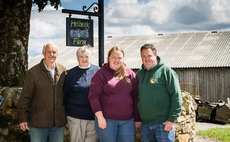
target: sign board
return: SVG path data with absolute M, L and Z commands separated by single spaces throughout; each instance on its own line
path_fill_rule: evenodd
M 72 18 L 68 18 L 67 16 L 66 21 L 66 46 L 82 46 L 88 44 L 92 46 L 93 48 L 93 20 L 82 19 Z

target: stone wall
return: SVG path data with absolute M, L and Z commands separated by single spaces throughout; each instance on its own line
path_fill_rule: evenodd
M 19 98 L 22 88 L 17 87 L 13 88 L 5 87 L 0 87 L 0 95 L 4 97 L 5 99 L 3 103 L 1 104 L 0 109 L 0 142 L 29 142 L 29 131 L 24 132 L 20 130 L 18 123 L 17 116 L 17 110 L 16 110 L 18 98 Z M 183 105 L 181 115 L 176 121 L 175 127 L 176 129 L 175 133 L 176 137 L 176 142 L 194 142 L 195 135 L 195 114 L 196 104 L 195 102 L 189 93 L 182 91 L 183 103 Z M 141 142 L 141 137 L 140 130 L 136 131 L 136 136 L 135 141 L 137 142 Z M 69 137 L 68 130 L 65 130 L 65 142 L 69 142 Z
M 18 123 L 17 116 L 17 112 L 16 108 L 18 99 L 22 88 L 18 88 L 0 87 L 0 95 L 4 97 L 5 99 L 1 105 L 0 108 L 0 141 L 3 142 L 25 142 L 29 140 L 29 133 L 28 131 L 24 132 L 20 130 Z
M 17 119 L 17 103 L 22 90 L 22 88 L 20 87 L 10 87 L 12 88 L 6 87 L 0 87 L 0 95 L 4 97 L 5 99 L 1 105 L 0 108 L 0 142 L 28 142 L 30 141 L 29 132 L 28 130 L 24 132 L 19 128 L 19 123 Z M 69 134 L 67 129 L 65 129 L 65 142 L 69 142 Z
M 182 94 L 183 102 L 182 107 L 181 116 L 176 119 L 175 123 L 175 134 L 176 138 L 175 141 L 178 142 L 195 142 L 196 131 L 195 130 L 196 122 L 195 124 L 196 118 L 196 112 L 197 107 L 196 103 L 192 97 L 188 92 L 182 91 L 181 94 Z

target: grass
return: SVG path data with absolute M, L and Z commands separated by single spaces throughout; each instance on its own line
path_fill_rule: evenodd
M 230 142 L 230 128 L 213 128 L 203 131 L 198 131 L 197 130 L 196 135 L 204 136 L 213 137 L 219 140 L 227 142 Z

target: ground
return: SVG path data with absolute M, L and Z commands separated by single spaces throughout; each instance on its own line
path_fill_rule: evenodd
M 196 131 L 205 130 L 212 128 L 222 128 L 226 127 L 230 128 L 230 126 L 226 126 L 224 125 L 211 123 L 203 122 L 196 122 Z M 198 136 L 197 134 L 196 138 L 196 142 L 224 142 L 222 141 L 217 140 L 214 138 L 206 137 Z

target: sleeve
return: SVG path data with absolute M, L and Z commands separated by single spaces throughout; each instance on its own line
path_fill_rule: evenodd
M 171 69 L 167 72 L 167 81 L 166 86 L 171 98 L 170 97 L 171 105 L 170 103 L 171 108 L 170 106 L 170 111 L 169 115 L 168 120 L 169 121 L 174 123 L 177 117 L 179 117 L 181 113 L 182 101 L 181 92 L 178 78 L 176 73 Z
M 35 88 L 35 84 L 32 72 L 29 70 L 27 73 L 25 83 L 22 90 L 17 106 L 18 113 L 18 117 L 19 123 L 24 122 L 28 122 L 28 113 L 30 106 L 31 102 L 34 92 Z
M 90 102 L 91 107 L 93 112 L 95 113 L 99 111 L 102 111 L 101 107 L 100 98 L 103 92 L 104 81 L 103 80 L 103 76 L 100 69 L 92 76 L 91 80 L 91 84 L 90 86 L 88 98 Z
M 134 118 L 135 122 L 140 122 L 141 121 L 137 107 L 138 101 L 138 84 L 136 76 L 134 72 L 133 71 L 132 80 L 132 90 L 131 94 L 132 92 L 133 103 L 134 107 L 133 105 L 134 109 Z

